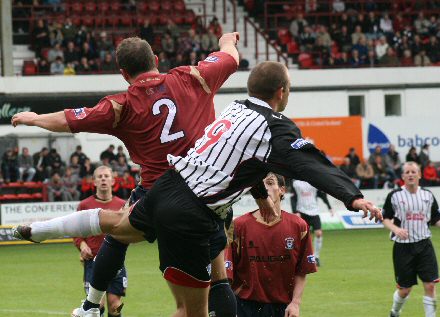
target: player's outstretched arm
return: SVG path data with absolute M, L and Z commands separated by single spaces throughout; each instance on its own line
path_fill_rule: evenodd
M 239 34 L 238 32 L 234 32 L 232 33 L 227 33 L 223 34 L 221 38 L 219 39 L 219 43 L 220 51 L 228 54 L 232 56 L 235 60 L 238 66 L 239 62 L 239 55 L 237 50 L 236 45 L 239 39 Z
M 383 218 L 383 225 L 398 237 L 403 240 L 409 239 L 407 238 L 409 237 L 408 230 L 406 229 L 404 229 L 397 226 L 389 219 L 385 218 L 384 220 Z
M 67 122 L 66 117 L 64 111 L 63 111 L 53 113 L 39 115 L 33 112 L 24 112 L 18 113 L 13 116 L 11 120 L 11 124 L 15 127 L 19 125 L 34 126 L 40 127 L 47 130 L 54 132 L 71 132 Z
M 370 216 L 369 218 L 370 220 L 374 219 L 376 222 L 381 221 L 383 220 L 383 216 L 381 210 L 381 209 L 376 206 L 371 202 L 362 198 L 358 198 L 353 201 L 352 204 L 353 209 L 360 210 L 364 211 L 364 218 L 368 216 L 368 212 L 370 212 Z

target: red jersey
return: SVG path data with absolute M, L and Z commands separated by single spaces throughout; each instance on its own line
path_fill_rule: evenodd
M 80 202 L 77 208 L 78 211 L 97 208 L 102 208 L 108 210 L 119 210 L 125 205 L 125 201 L 118 197 L 114 196 L 110 202 L 105 203 L 101 201 L 96 199 L 95 196 L 90 196 Z M 103 241 L 105 236 L 103 233 L 102 235 L 87 237 L 89 238 L 74 238 L 74 243 L 77 247 L 79 249 L 81 242 L 85 241 L 90 248 L 94 256 L 96 256 Z
M 68 124 L 72 132 L 92 132 L 113 135 L 120 139 L 125 145 L 133 161 L 141 166 L 142 185 L 148 189 L 169 167 L 166 154 L 183 155 L 194 145 L 196 140 L 203 135 L 205 127 L 214 121 L 215 117 L 213 98 L 215 94 L 228 77 L 237 70 L 237 64 L 234 58 L 227 53 L 214 52 L 196 66 L 184 66 L 173 69 L 168 74 L 146 73 L 140 74 L 126 92 L 105 97 L 94 108 L 65 109 L 65 113 Z
M 252 212 L 239 217 L 234 220 L 234 241 L 226 250 L 226 270 L 229 278 L 233 280 L 232 287 L 241 299 L 250 300 L 266 303 L 278 303 L 289 304 L 292 300 L 294 281 L 295 276 L 316 272 L 316 268 L 308 226 L 304 220 L 295 215 L 282 211 L 281 221 L 271 226 L 257 221 Z

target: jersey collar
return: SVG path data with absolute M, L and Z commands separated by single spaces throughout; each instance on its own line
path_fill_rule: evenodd
M 160 81 L 161 79 L 160 73 L 152 72 L 144 72 L 146 73 L 142 73 L 136 77 L 133 83 L 134 84 L 142 81 L 146 82 L 155 80 Z
M 247 99 L 252 103 L 257 105 L 261 105 L 260 106 L 268 108 L 272 110 L 272 109 L 268 103 L 264 101 L 254 97 L 248 97 Z

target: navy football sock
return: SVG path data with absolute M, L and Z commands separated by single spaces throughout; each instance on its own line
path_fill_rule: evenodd
M 236 298 L 229 284 L 227 279 L 223 279 L 212 283 L 209 294 L 209 307 L 210 317 L 213 311 L 213 316 L 220 317 L 235 317 L 237 313 L 237 305 Z
M 98 253 L 94 261 L 93 271 L 91 284 L 93 288 L 102 291 L 106 291 L 111 280 L 116 276 L 118 271 L 122 268 L 124 263 L 127 249 L 128 245 L 120 242 L 115 239 L 108 234 L 100 248 Z
M 104 317 L 105 309 L 105 307 L 101 307 L 100 310 L 100 316 L 103 317 Z
M 96 304 L 91 302 L 86 299 L 83 304 L 83 309 L 87 311 L 88 310 L 92 308 L 99 308 L 100 306 L 100 304 Z

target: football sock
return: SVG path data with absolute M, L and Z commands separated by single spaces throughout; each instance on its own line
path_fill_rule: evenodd
M 31 238 L 33 241 L 40 242 L 51 238 L 70 237 L 85 237 L 102 234 L 99 224 L 99 214 L 100 208 L 95 209 L 91 209 L 73 213 L 66 216 L 54 218 L 46 221 L 35 222 L 30 225 L 31 229 Z
M 87 295 L 87 299 L 84 301 L 83 305 L 83 309 L 86 311 L 92 308 L 99 308 L 100 306 L 101 301 L 105 293 L 105 291 L 100 291 L 94 288 L 90 285 L 89 287 L 89 291 Z M 103 313 L 102 308 L 100 308 L 101 312 L 101 314 Z
M 314 252 L 315 258 L 319 258 L 320 256 L 320 252 L 322 247 L 322 243 L 323 237 L 316 237 L 315 235 L 314 240 Z
M 425 296 L 423 296 L 423 302 L 425 313 L 425 317 L 435 317 L 436 315 L 436 299 L 431 297 Z
M 108 313 L 108 317 L 122 317 L 122 314 L 115 315 Z
M 101 307 L 100 310 L 100 316 L 103 317 L 104 317 L 105 311 L 105 307 Z
M 224 317 L 235 317 L 237 314 L 237 305 L 236 298 L 229 284 L 227 279 L 223 279 L 212 283 L 209 294 L 209 316 Z
M 400 297 L 398 290 L 396 290 L 393 295 L 393 299 L 392 312 L 398 315 L 399 315 L 402 308 L 402 307 L 408 299 L 409 296 L 408 296 L 404 298 Z
M 107 289 L 109 284 L 113 278 L 117 275 L 118 271 L 122 268 L 125 260 L 126 253 L 128 245 L 120 242 L 109 235 L 108 234 L 105 238 L 103 243 L 100 248 L 96 257 L 95 257 L 91 284 L 94 288 L 103 292 Z

